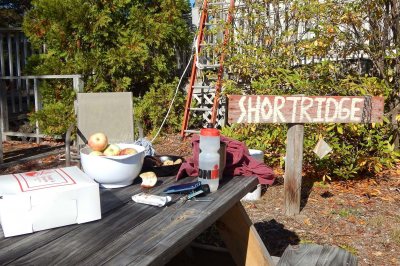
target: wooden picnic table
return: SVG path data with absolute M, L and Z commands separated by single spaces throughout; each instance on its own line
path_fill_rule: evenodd
M 101 189 L 101 197 L 102 219 L 88 223 L 66 226 L 37 232 L 30 234 L 0 239 L 0 265 L 15 264 L 24 265 L 162 265 L 166 263 L 186 247 L 199 235 L 215 222 L 222 238 L 231 252 L 233 258 L 238 265 L 274 265 L 271 258 L 240 202 L 241 198 L 254 189 L 258 183 L 257 178 L 253 177 L 235 177 L 230 179 L 223 180 L 217 192 L 207 195 L 214 200 L 210 202 L 178 201 L 164 207 L 156 207 L 133 202 L 130 196 L 142 192 L 140 177 L 136 179 L 133 185 L 127 187 L 115 189 Z M 193 178 L 185 178 L 176 182 L 174 177 L 161 178 L 161 184 L 147 191 L 152 194 L 163 195 L 162 191 L 172 184 L 193 182 Z M 3 235 L 2 229 L 0 235 Z

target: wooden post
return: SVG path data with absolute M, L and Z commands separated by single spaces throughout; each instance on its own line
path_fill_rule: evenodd
M 8 57 L 9 69 L 9 76 L 14 76 L 14 58 L 12 46 L 12 38 L 11 33 L 8 33 L 7 36 Z M 10 80 L 10 84 L 11 84 L 10 88 L 11 98 L 11 107 L 12 113 L 15 113 L 16 111 L 15 98 L 15 93 L 14 84 L 15 84 L 13 80 Z
M 3 152 L 2 135 L 2 130 L 0 130 L 0 163 L 2 164 L 4 162 L 3 157 L 4 157 Z
M 4 53 L 5 55 L 4 51 L 4 47 L 3 49 L 4 46 L 3 37 L 4 36 L 1 32 L 0 35 L 0 76 L 5 76 L 5 68 Z
M 257 265 L 261 266 L 266 265 L 270 266 L 275 265 L 265 246 L 241 203 L 240 202 L 235 205 L 220 218 L 216 224 L 220 234 L 237 265 L 249 265 L 247 266 Z
M 3 134 L 6 130 L 7 132 L 9 128 L 8 113 L 7 94 L 5 83 L 4 81 L 0 80 L 0 127 L 0 131 L 2 132 L 2 137 L 1 141 L 6 140 L 6 135 Z
M 76 93 L 80 93 L 83 92 L 84 83 L 81 77 L 82 76 L 75 75 L 77 76 L 73 77 L 73 88 Z
M 41 108 L 41 103 L 39 90 L 38 85 L 38 80 L 36 77 L 34 80 L 34 104 L 35 112 L 38 112 Z M 40 134 L 39 123 L 37 119 L 35 125 L 36 126 L 35 131 L 36 135 L 37 135 L 36 139 L 36 143 L 40 144 L 40 138 L 37 136 Z
M 4 104 L 7 105 L 7 103 L 6 98 L 4 94 L 5 90 L 5 87 L 3 87 L 3 83 L 4 83 L 1 79 L 0 82 L 0 163 L 2 163 L 4 162 L 3 157 L 4 159 L 3 150 L 3 143 L 2 145 L 3 137 L 3 133 L 2 135 L 4 128 L 3 124 L 4 122 L 4 116 L 3 118 L 4 112 Z
M 286 153 L 285 169 L 284 180 L 284 209 L 286 215 L 294 215 L 300 213 L 301 188 L 302 176 L 302 168 L 303 150 L 304 128 L 304 124 L 288 124 L 287 142 Z
M 15 57 L 17 71 L 17 75 L 18 77 L 21 76 L 21 65 L 20 42 L 20 34 L 19 32 L 15 32 L 14 35 L 15 49 L 16 59 Z M 23 110 L 22 100 L 22 96 L 21 79 L 18 79 L 14 85 L 16 85 L 17 98 L 18 106 L 18 112 L 22 112 Z

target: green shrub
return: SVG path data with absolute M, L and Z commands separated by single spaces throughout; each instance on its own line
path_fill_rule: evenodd
M 31 125 L 35 125 L 37 119 L 41 133 L 49 135 L 60 135 L 65 134 L 70 124 L 74 122 L 75 118 L 73 104 L 76 94 L 72 87 L 72 81 L 62 80 L 42 80 L 39 84 L 39 89 L 43 108 L 37 112 L 30 112 L 29 119 Z
M 222 128 L 221 133 L 226 136 L 244 142 L 249 148 L 262 150 L 264 153 L 265 162 L 270 165 L 279 166 L 277 165 L 283 166 L 283 158 L 285 155 L 285 138 L 287 130 L 285 126 L 280 125 L 276 124 L 234 124 L 233 126 L 227 127 Z
M 60 135 L 65 134 L 67 130 L 69 125 L 75 121 L 73 109 L 69 106 L 66 105 L 62 102 L 55 102 L 57 103 L 52 103 L 45 105 L 43 109 L 35 113 L 32 113 L 29 118 L 32 125 L 37 119 L 42 133 L 48 135 Z
M 321 179 L 342 178 L 346 179 L 358 177 L 362 175 L 372 176 L 380 172 L 384 169 L 393 168 L 398 160 L 400 153 L 394 150 L 394 146 L 391 142 L 392 138 L 391 124 L 386 119 L 384 122 L 370 125 L 356 124 L 305 124 L 304 138 L 303 163 L 303 170 L 306 175 Z M 269 165 L 279 167 L 284 166 L 284 158 L 286 154 L 286 140 L 287 126 L 275 124 L 237 124 L 222 129 L 222 134 L 239 140 L 245 142 L 248 147 L 262 150 L 265 154 L 265 162 Z M 313 150 L 319 139 L 322 138 L 332 147 L 331 153 L 320 160 L 313 151 Z
M 146 94 L 142 97 L 135 98 L 135 118 L 141 121 L 145 133 L 155 134 L 158 130 L 167 114 L 170 104 L 174 96 L 177 84 L 179 79 L 175 79 L 175 81 L 171 83 L 167 83 L 163 81 L 155 83 Z M 181 89 L 179 89 L 175 98 L 172 108 L 164 125 L 162 132 L 173 133 L 171 132 L 177 133 L 181 128 L 185 104 L 185 96 Z M 192 119 L 190 123 L 196 123 L 196 119 Z
M 367 1 L 373 8 L 366 13 L 360 1 L 352 1 L 343 6 L 333 1 L 300 1 L 288 2 L 289 8 L 279 14 L 285 18 L 285 24 L 265 23 L 265 17 L 269 15 L 271 1 L 246 1 L 240 14 L 244 22 L 234 29 L 237 34 L 230 44 L 225 65 L 229 69 L 230 79 L 224 83 L 225 94 L 272 95 L 291 95 L 324 96 L 328 95 L 347 96 L 385 96 L 385 112 L 389 112 L 396 102 L 395 98 L 400 85 L 394 78 L 393 61 L 391 56 L 382 57 L 387 51 L 393 51 L 394 47 L 377 45 L 386 33 L 375 27 L 373 32 L 362 27 L 363 18 L 367 17 L 373 22 L 395 19 L 381 10 L 386 8 L 378 1 Z M 391 125 L 386 117 L 383 123 L 375 124 L 305 124 L 303 168 L 306 174 L 323 178 L 353 178 L 364 174 L 372 175 L 395 165 L 400 155 L 394 149 L 393 138 L 397 125 Z M 260 125 L 250 124 L 248 125 L 232 125 L 223 129 L 224 134 L 246 142 L 249 147 L 263 150 L 266 154 L 265 159 L 268 164 L 283 167 L 286 150 L 287 125 L 267 124 Z M 320 137 L 333 148 L 332 152 L 320 160 L 312 151 Z M 367 51 L 368 60 L 347 60 L 352 53 L 356 54 L 361 51 Z M 360 36 L 356 37 L 344 29 L 344 25 L 357 31 Z M 297 32 L 301 24 L 306 25 L 305 32 Z M 330 60 L 333 54 L 341 60 Z M 367 39 L 371 41 L 366 48 L 364 44 Z M 398 39 L 392 43 L 399 47 Z M 247 25 L 245 31 L 240 25 Z M 306 57 L 308 63 L 303 62 Z
M 189 47 L 192 39 L 188 23 L 184 16 L 190 12 L 189 3 L 185 0 L 158 0 L 154 1 L 118 0 L 105 1 L 79 0 L 32 0 L 31 8 L 24 16 L 23 29 L 33 48 L 42 52 L 34 53 L 30 58 L 23 72 L 28 75 L 73 74 L 82 74 L 85 92 L 131 91 L 135 96 L 144 94 L 151 87 L 157 90 L 159 80 L 171 81 L 176 77 L 177 67 L 177 52 L 185 52 Z M 40 86 L 43 99 L 43 110 L 32 116 L 31 120 L 38 119 L 42 129 L 48 133 L 61 131 L 68 126 L 70 119 L 62 120 L 72 111 L 73 105 L 70 97 L 61 97 L 61 95 L 70 93 L 70 86 L 46 87 Z M 60 102 L 56 104 L 52 99 L 55 95 Z M 160 118 L 156 119 L 155 127 L 162 117 L 160 112 Z M 162 105 L 161 101 L 154 106 Z M 59 119 L 53 116 L 61 115 Z M 170 121 L 171 125 L 177 121 Z M 161 91 L 160 95 L 165 96 Z M 57 121 L 61 123 L 56 125 Z

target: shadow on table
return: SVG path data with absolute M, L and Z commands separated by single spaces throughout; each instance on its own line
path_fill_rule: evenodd
M 254 225 L 266 247 L 271 256 L 276 256 L 280 257 L 289 245 L 295 245 L 299 244 L 300 240 L 297 234 L 291 231 L 284 228 L 284 225 L 278 222 L 274 219 L 268 221 L 255 223 Z

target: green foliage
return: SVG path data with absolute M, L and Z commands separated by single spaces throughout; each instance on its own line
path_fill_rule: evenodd
M 347 179 L 365 175 L 371 176 L 380 172 L 384 169 L 389 169 L 394 167 L 400 156 L 399 152 L 395 151 L 392 141 L 392 131 L 389 123 L 386 119 L 383 123 L 367 125 L 359 124 L 305 124 L 303 162 L 303 169 L 306 175 L 316 178 L 324 179 L 341 178 Z M 239 140 L 245 142 L 248 147 L 263 150 L 265 154 L 264 158 L 267 165 L 283 167 L 286 153 L 286 137 L 287 129 L 286 125 L 268 124 L 251 124 L 247 125 L 237 124 L 222 129 L 222 134 Z M 332 152 L 320 160 L 314 153 L 313 149 L 321 137 L 332 147 Z
M 188 24 L 182 15 L 189 13 L 189 6 L 187 0 L 161 0 L 149 1 L 127 0 L 97 1 L 88 0 L 32 0 L 32 7 L 24 18 L 23 28 L 34 48 L 39 49 L 45 48 L 45 52 L 34 55 L 30 58 L 25 73 L 37 75 L 46 74 L 82 74 L 86 92 L 132 91 L 135 96 L 143 95 L 150 87 L 157 88 L 159 80 L 172 81 L 176 75 L 176 55 L 178 51 L 185 51 L 189 46 L 191 39 Z M 62 93 L 68 87 L 52 88 L 56 91 L 43 90 L 44 96 Z M 63 105 L 68 106 L 72 102 L 68 99 Z
M 165 81 L 161 81 L 154 84 L 146 94 L 141 98 L 135 98 L 135 118 L 143 122 L 143 129 L 147 132 L 154 134 L 157 132 L 167 114 L 171 102 L 174 96 L 178 81 L 177 79 L 172 83 L 166 83 Z M 180 128 L 182 116 L 184 110 L 185 98 L 182 91 L 178 90 L 171 110 L 164 126 L 163 127 L 163 132 L 173 131 Z
M 222 128 L 221 133 L 226 136 L 245 142 L 247 146 L 254 149 L 258 149 L 264 151 L 264 159 L 267 164 L 272 165 L 283 165 L 285 153 L 285 141 L 284 137 L 287 131 L 286 127 L 275 124 L 251 124 L 247 125 L 241 124 L 235 124 L 230 127 L 226 127 Z
M 341 244 L 340 246 L 339 244 L 339 247 L 347 251 L 356 256 L 358 254 L 358 250 L 354 247 L 350 245 L 345 244 Z
M 36 119 L 39 121 L 39 128 L 43 129 L 42 133 L 49 135 L 61 135 L 67 131 L 68 127 L 74 120 L 74 115 L 73 110 L 62 102 L 55 102 L 57 103 L 52 103 L 45 105 L 43 109 L 40 112 L 32 113 L 29 119 L 31 123 L 34 123 Z
M 24 11 L 30 7 L 30 0 L 3 0 L 1 1 L 0 2 L 0 27 L 20 27 L 23 19 L 23 15 Z
M 176 67 L 176 49 L 186 50 L 190 42 L 188 25 L 183 18 L 183 14 L 188 13 L 188 4 L 185 0 L 175 1 L 151 1 L 147 2 L 130 0 L 96 1 L 70 0 L 33 0 L 32 4 L 33 8 L 27 13 L 24 19 L 24 31 L 37 49 L 46 44 L 46 53 L 37 55 L 35 59 L 30 61 L 29 72 L 35 74 L 83 74 L 85 78 L 85 91 L 132 91 L 138 94 L 142 91 L 146 91 L 157 79 L 173 79 Z
M 384 96 L 386 100 L 385 111 L 389 110 L 398 103 L 397 94 L 400 88 L 399 79 L 393 78 L 399 75 L 400 65 L 396 52 L 400 47 L 400 38 L 393 39 L 388 30 L 377 25 L 392 25 L 396 19 L 396 13 L 386 12 L 391 5 L 390 1 L 378 1 L 374 0 L 342 2 L 313 0 L 309 1 L 286 1 L 284 11 L 280 6 L 280 2 L 244 0 L 244 8 L 237 8 L 235 19 L 241 22 L 235 24 L 235 36 L 231 40 L 227 53 L 226 67 L 229 71 L 230 80 L 224 84 L 226 94 L 243 94 L 276 95 L 326 95 L 359 96 L 365 95 Z M 383 123 L 370 125 L 342 124 L 305 124 L 303 167 L 307 175 L 317 176 L 324 180 L 332 178 L 353 178 L 360 175 L 372 175 L 391 167 L 398 161 L 399 153 L 394 150 L 393 139 L 394 127 L 386 118 Z M 263 125 L 248 124 L 250 125 L 233 125 L 222 130 L 224 134 L 246 142 L 249 147 L 260 149 L 266 153 L 265 159 L 268 164 L 283 166 L 286 146 L 286 125 L 273 124 Z M 312 151 L 320 137 L 333 148 L 332 152 L 320 160 Z M 361 52 L 368 56 L 369 60 L 352 60 L 352 54 L 356 55 Z M 400 29 L 391 28 L 395 36 L 399 36 Z M 331 60 L 336 57 L 342 60 Z M 274 18 L 269 17 L 272 12 Z
M 384 169 L 393 168 L 398 160 L 400 154 L 394 150 L 394 145 L 391 143 L 392 139 L 392 134 L 391 125 L 386 121 L 382 123 L 369 125 L 355 124 L 338 124 L 314 126 L 307 130 L 309 136 L 305 142 L 305 164 L 310 166 L 321 177 L 327 176 L 329 177 L 352 178 L 359 176 L 361 174 L 370 176 L 379 173 Z M 332 148 L 332 152 L 322 159 L 320 159 L 313 154 L 312 150 L 320 137 L 324 138 Z
M 393 131 L 392 126 L 386 118 L 383 123 L 369 125 L 357 124 L 305 124 L 303 164 L 306 174 L 323 179 L 338 178 L 353 178 L 362 174 L 375 174 L 385 169 L 393 167 L 398 160 L 400 154 L 394 150 L 392 139 Z M 338 81 L 332 78 L 341 65 L 331 62 L 324 62 L 319 64 L 294 69 L 276 68 L 269 68 L 270 75 L 261 77 L 251 83 L 251 93 L 256 94 L 274 95 L 295 94 L 318 95 L 389 95 L 390 89 L 386 83 L 375 77 L 347 75 Z M 268 164 L 283 166 L 286 149 L 286 125 L 266 124 L 253 124 L 249 125 L 234 125 L 223 129 L 223 133 L 245 142 L 247 146 L 263 150 L 266 154 L 265 159 Z M 320 138 L 323 138 L 333 148 L 332 152 L 321 160 L 312 151 Z M 227 88 L 226 93 L 234 92 L 238 89 L 234 85 Z
M 41 101 L 42 99 L 43 108 L 37 112 L 32 112 L 29 117 L 30 123 L 35 124 L 37 119 L 42 133 L 49 135 L 61 135 L 65 133 L 71 123 L 75 122 L 75 119 L 73 107 L 73 102 L 75 98 L 75 93 L 70 82 L 62 81 L 48 80 L 40 82 L 40 92 L 42 96 Z

